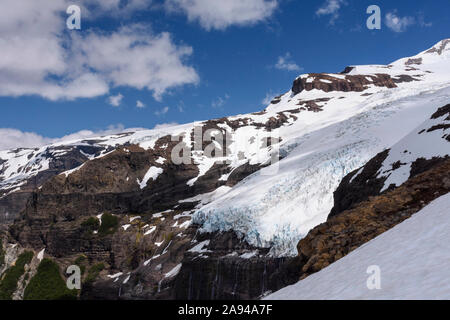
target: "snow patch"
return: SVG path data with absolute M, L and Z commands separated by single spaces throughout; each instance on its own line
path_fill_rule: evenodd
M 145 188 L 146 187 L 149 180 L 151 179 L 155 181 L 158 177 L 163 171 L 163 169 L 161 168 L 156 167 L 152 166 L 147 172 L 141 182 L 138 178 L 137 181 L 137 182 L 140 187 L 141 190 Z

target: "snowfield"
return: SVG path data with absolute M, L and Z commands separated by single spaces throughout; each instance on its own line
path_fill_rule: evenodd
M 342 300 L 357 299 L 450 299 L 450 192 L 432 202 L 410 218 L 360 247 L 336 262 L 318 272 L 295 284 L 282 289 L 266 297 L 267 300 L 336 299 Z M 380 271 L 380 289 L 368 290 L 367 281 L 374 273 L 367 274 L 368 266 L 378 266 Z

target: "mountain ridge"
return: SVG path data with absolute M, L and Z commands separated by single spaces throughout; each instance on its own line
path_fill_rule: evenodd
M 80 255 L 86 256 L 89 268 L 100 262 L 106 264 L 95 283 L 87 283 L 82 295 L 86 298 L 171 298 L 178 292 L 178 298 L 256 298 L 298 280 L 296 243 L 326 220 L 333 206 L 333 192 L 378 153 L 394 146 L 410 134 L 428 118 L 434 123 L 426 129 L 447 124 L 430 119 L 439 107 L 448 104 L 450 95 L 449 42 L 445 39 L 419 55 L 401 59 L 387 66 L 351 66 L 342 74 L 301 74 L 294 82 L 293 89 L 278 97 L 263 111 L 153 130 L 144 130 L 58 143 L 34 149 L 0 151 L 0 224 L 10 228 L 9 241 L 45 254 L 67 267 Z M 112 234 L 101 235 L 94 225 L 102 225 L 104 214 L 113 216 L 117 224 Z M 186 147 L 189 155 L 187 163 L 177 164 L 173 157 Z M 422 136 L 434 136 L 447 127 L 440 127 Z M 205 268 L 203 274 L 193 274 L 199 263 Z M 189 281 L 196 278 L 196 287 Z

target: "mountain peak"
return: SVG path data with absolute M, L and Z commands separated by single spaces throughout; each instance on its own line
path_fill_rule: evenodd
M 439 41 L 436 45 L 433 46 L 433 47 L 426 51 L 426 53 L 436 53 L 441 56 L 444 51 L 449 51 L 450 49 L 450 38 Z

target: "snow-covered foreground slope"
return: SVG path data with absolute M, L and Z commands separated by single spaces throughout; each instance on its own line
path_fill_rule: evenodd
M 322 299 L 450 299 L 450 193 L 436 199 L 410 218 L 357 249 L 326 268 L 293 285 L 282 289 L 265 298 L 271 300 Z M 369 277 L 373 276 L 373 270 L 369 275 L 366 270 L 371 266 L 378 266 L 380 273 L 380 289 L 369 290 L 367 284 Z

